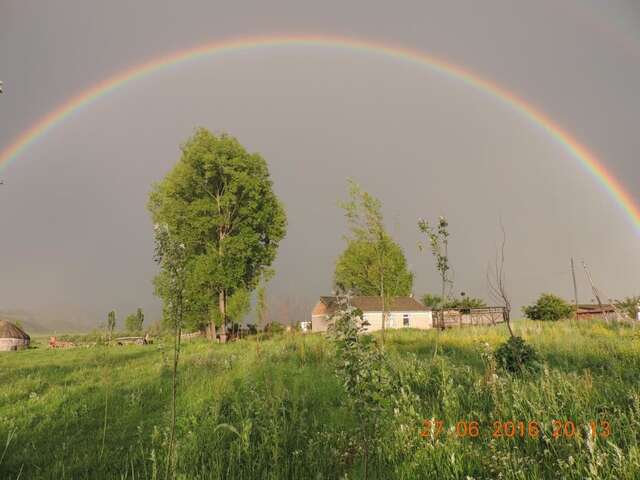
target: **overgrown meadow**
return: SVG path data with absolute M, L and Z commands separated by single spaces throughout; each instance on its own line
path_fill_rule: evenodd
M 257 342 L 255 337 L 220 346 L 197 340 L 184 344 L 179 373 L 176 478 L 336 479 L 364 477 L 363 450 L 367 448 L 367 478 L 443 478 L 478 479 L 593 478 L 640 479 L 640 336 L 635 328 L 599 322 L 541 322 L 523 321 L 514 323 L 515 330 L 537 349 L 545 363 L 541 374 L 510 376 L 496 369 L 490 352 L 507 338 L 506 326 L 456 329 L 443 332 L 406 330 L 387 333 L 385 347 L 391 393 L 377 400 L 375 437 L 363 441 L 361 423 L 371 421 L 366 412 L 355 412 L 337 368 L 341 359 L 333 342 L 322 335 L 285 334 Z M 170 409 L 172 343 L 160 341 L 148 346 L 93 347 L 51 351 L 42 343 L 27 351 L 0 355 L 0 479 L 81 479 L 112 478 L 145 479 L 165 478 Z M 541 431 L 536 439 L 519 433 L 494 439 L 494 421 L 538 422 Z M 575 422 L 575 434 L 554 436 L 554 420 Z M 480 429 L 477 437 L 462 436 L 465 424 L 477 420 Z M 435 428 L 424 431 L 425 420 L 442 421 L 443 431 L 434 438 Z M 591 435 L 589 422 L 597 422 L 596 436 Z M 605 436 L 602 422 L 610 424 L 610 435 Z M 436 337 L 439 343 L 438 356 L 433 355 Z

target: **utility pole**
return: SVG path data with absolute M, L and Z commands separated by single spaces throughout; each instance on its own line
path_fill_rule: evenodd
M 593 293 L 598 303 L 598 305 L 602 313 L 605 320 L 607 321 L 609 320 L 608 316 L 604 310 L 599 291 L 594 284 L 591 274 L 585 262 L 583 260 L 582 263 L 588 279 L 591 285 Z
M 578 319 L 578 312 L 579 308 L 578 297 L 578 292 L 576 279 L 575 270 L 574 258 L 572 256 L 571 258 L 571 267 L 573 283 L 574 290 L 575 310 L 575 317 L 577 321 Z

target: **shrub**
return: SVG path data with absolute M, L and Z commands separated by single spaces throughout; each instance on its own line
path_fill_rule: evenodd
M 627 316 L 632 319 L 636 319 L 638 310 L 640 305 L 640 296 L 635 296 L 631 297 L 626 297 L 624 300 L 615 302 L 615 306 L 620 310 Z
M 271 322 L 264 327 L 264 332 L 266 333 L 275 334 L 279 334 L 284 332 L 285 330 L 285 326 L 277 322 Z
M 349 406 L 357 418 L 357 432 L 354 439 L 354 444 L 362 456 L 364 470 L 362 478 L 367 479 L 370 459 L 371 455 L 382 451 L 383 445 L 382 439 L 385 422 L 389 422 L 393 416 L 390 412 L 390 408 L 394 394 L 389 366 L 389 359 L 374 337 L 365 333 L 362 323 L 362 312 L 350 306 L 348 297 L 338 297 L 338 311 L 333 315 L 329 333 L 336 347 L 336 372 L 344 388 Z
M 530 345 L 526 343 L 522 337 L 517 336 L 513 336 L 506 342 L 499 346 L 495 353 L 496 364 L 500 368 L 510 373 L 518 374 L 519 373 L 540 371 L 541 364 L 536 350 Z
M 465 296 L 461 298 L 448 298 L 446 302 L 442 306 L 442 299 L 440 295 L 427 293 L 422 298 L 422 303 L 426 306 L 436 309 L 441 307 L 455 309 L 467 309 L 488 307 L 486 303 L 482 298 L 469 297 Z
M 552 294 L 542 294 L 534 305 L 524 307 L 523 311 L 527 318 L 532 320 L 555 321 L 565 318 L 568 318 L 571 314 L 573 309 L 574 308 L 561 298 Z

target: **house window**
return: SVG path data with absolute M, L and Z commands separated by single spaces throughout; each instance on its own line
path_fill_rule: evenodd
M 404 327 L 408 327 L 410 326 L 409 315 L 407 314 L 403 314 L 403 325 Z

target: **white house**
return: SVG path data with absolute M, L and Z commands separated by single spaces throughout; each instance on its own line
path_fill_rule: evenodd
M 433 327 L 432 313 L 431 309 L 426 307 L 412 297 L 407 296 L 403 297 L 393 297 L 387 309 L 387 321 L 384 328 L 406 328 L 429 329 Z M 369 324 L 367 331 L 381 330 L 382 326 L 382 302 L 380 297 L 374 296 L 353 296 L 350 305 L 363 311 L 363 319 Z M 322 296 L 314 308 L 311 315 L 311 332 L 322 332 L 327 330 L 330 319 L 337 308 L 336 297 L 328 296 Z

